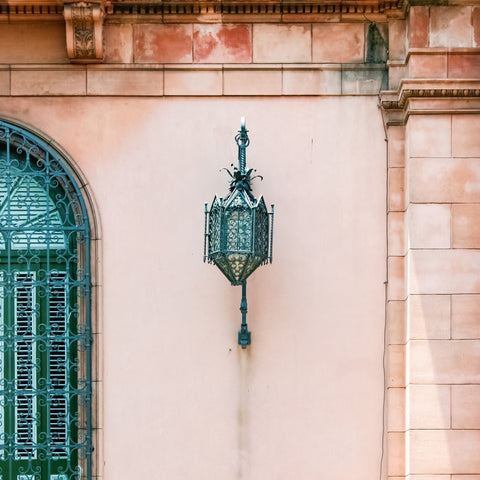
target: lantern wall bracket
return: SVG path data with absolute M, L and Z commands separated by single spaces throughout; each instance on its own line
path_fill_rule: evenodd
M 247 310 L 246 287 L 246 280 L 242 282 L 242 297 L 240 306 L 240 310 L 242 314 L 242 319 L 241 328 L 238 334 L 238 344 L 241 345 L 242 349 L 246 349 L 247 346 L 251 344 L 251 332 L 249 332 L 246 320 Z

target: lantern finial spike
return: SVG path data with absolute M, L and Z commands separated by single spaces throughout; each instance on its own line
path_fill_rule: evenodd
M 238 146 L 238 150 L 239 170 L 242 175 L 245 175 L 246 171 L 246 149 L 250 142 L 248 135 L 248 131 L 246 127 L 245 117 L 241 117 L 241 128 L 235 138 L 236 142 Z

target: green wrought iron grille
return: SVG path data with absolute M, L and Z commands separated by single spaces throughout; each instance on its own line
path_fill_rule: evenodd
M 92 480 L 92 409 L 90 287 L 90 231 L 86 208 L 78 186 L 57 152 L 41 140 L 14 125 L 0 121 L 0 480 Z

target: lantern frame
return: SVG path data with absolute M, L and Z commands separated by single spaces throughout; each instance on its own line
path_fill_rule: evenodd
M 262 195 L 257 199 L 252 193 L 251 182 L 256 178 L 264 179 L 260 176 L 252 176 L 253 169 L 246 170 L 246 148 L 250 143 L 244 119 L 242 116 L 241 128 L 235 138 L 238 148 L 239 168 L 234 167 L 233 173 L 226 169 L 231 178 L 230 190 L 225 198 L 215 195 L 209 211 L 207 202 L 205 206 L 204 261 L 215 264 L 234 286 L 242 284 L 242 299 L 240 309 L 242 313 L 242 325 L 238 337 L 238 343 L 244 348 L 251 343 L 251 334 L 248 330 L 246 322 L 247 305 L 246 296 L 246 279 L 260 266 L 272 262 L 274 206 L 272 203 L 269 213 Z

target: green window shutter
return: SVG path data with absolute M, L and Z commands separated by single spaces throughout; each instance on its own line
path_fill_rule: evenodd
M 50 147 L 26 132 L 0 121 L 0 480 L 92 480 L 92 397 L 91 350 L 89 226 L 85 205 L 78 187 L 58 156 Z

